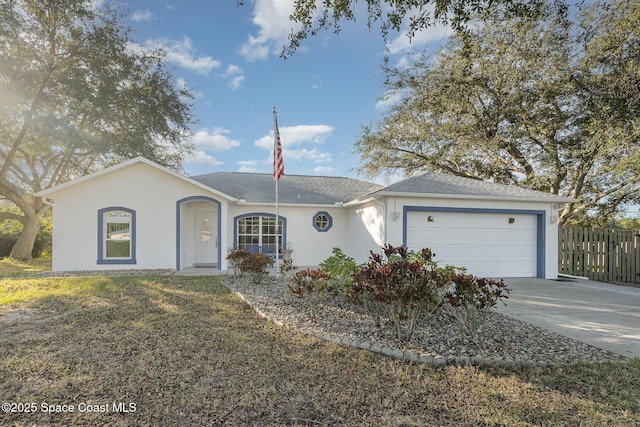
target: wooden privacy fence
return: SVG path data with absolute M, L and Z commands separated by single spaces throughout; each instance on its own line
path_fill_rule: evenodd
M 559 227 L 559 273 L 586 277 L 590 279 L 607 282 L 640 282 L 640 231 L 624 229 L 601 229 L 582 227 Z

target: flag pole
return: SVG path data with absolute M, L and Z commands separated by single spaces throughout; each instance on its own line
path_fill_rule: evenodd
M 279 132 L 278 128 L 276 106 L 273 107 L 274 125 L 274 148 L 273 152 L 274 158 L 274 169 L 275 191 L 275 219 L 276 241 L 276 278 L 280 280 L 280 263 L 279 259 L 280 255 L 280 240 L 278 230 L 279 232 L 279 208 L 278 185 L 279 180 L 278 171 L 278 154 Z

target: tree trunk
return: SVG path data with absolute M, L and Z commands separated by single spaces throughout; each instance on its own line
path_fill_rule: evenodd
M 23 222 L 23 230 L 13 247 L 10 253 L 10 257 L 19 260 L 28 260 L 32 258 L 32 253 L 39 228 L 39 219 L 40 215 L 36 214 L 37 215 L 25 215 Z

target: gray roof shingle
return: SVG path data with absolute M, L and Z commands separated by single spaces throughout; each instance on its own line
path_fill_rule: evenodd
M 471 196 L 497 198 L 518 198 L 541 201 L 567 201 L 574 200 L 540 191 L 530 190 L 519 187 L 494 183 L 435 172 L 427 172 L 406 179 L 377 190 L 367 196 L 373 196 L 392 193 L 446 195 L 451 196 Z
M 418 195 L 440 195 L 448 197 L 465 197 L 518 199 L 535 201 L 564 202 L 575 200 L 548 193 L 434 172 L 427 172 L 403 180 L 387 186 L 383 186 L 351 178 L 341 177 L 297 175 L 284 175 L 279 182 L 279 203 L 328 205 L 366 199 L 371 197 L 395 194 Z M 190 177 L 193 180 L 217 190 L 234 198 L 256 203 L 275 203 L 275 185 L 272 174 L 261 173 L 217 172 Z
M 301 175 L 284 175 L 278 182 L 279 203 L 314 204 L 333 204 L 353 200 L 364 194 L 380 189 L 382 186 L 351 178 L 343 177 L 313 176 Z M 269 203 L 275 203 L 275 185 L 272 174 L 229 172 L 217 172 L 208 174 L 189 177 L 192 179 L 237 199 L 243 199 L 248 202 Z

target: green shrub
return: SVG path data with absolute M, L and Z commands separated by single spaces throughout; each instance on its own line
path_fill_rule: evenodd
M 16 242 L 19 236 L 19 232 L 13 232 L 4 228 L 0 228 L 0 258 L 5 258 L 9 256 L 12 248 Z
M 331 281 L 338 292 L 347 297 L 351 290 L 351 286 L 353 282 L 353 274 L 358 270 L 358 266 L 353 258 L 349 257 L 338 247 L 334 247 L 332 251 L 332 256 L 323 261 L 319 266 L 322 271 L 328 275 Z

